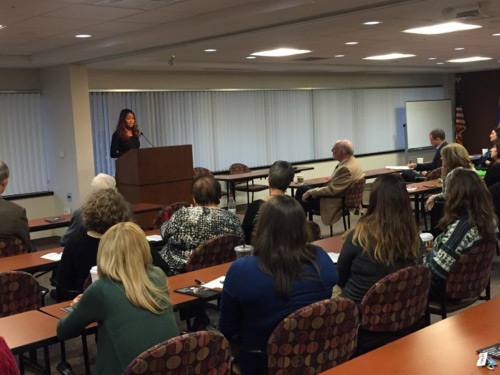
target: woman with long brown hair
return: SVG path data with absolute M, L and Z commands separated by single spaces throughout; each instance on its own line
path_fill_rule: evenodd
M 265 353 L 268 338 L 277 324 L 289 314 L 304 306 L 330 297 L 332 288 L 336 284 L 338 276 L 334 264 L 326 253 L 321 248 L 307 244 L 308 232 L 304 211 L 298 202 L 290 196 L 276 196 L 264 203 L 261 208 L 256 230 L 253 236 L 254 256 L 244 257 L 235 261 L 230 267 L 226 276 L 222 293 L 219 329 L 239 350 L 239 363 L 243 375 L 254 375 L 267 374 L 267 360 Z
M 469 250 L 483 241 L 497 241 L 497 219 L 495 214 L 491 197 L 484 182 L 474 170 L 458 169 L 453 174 L 449 182 L 445 197 L 444 214 L 438 224 L 444 232 L 437 237 L 432 250 L 426 257 L 424 262 L 430 269 L 432 273 L 430 297 L 435 300 L 441 296 L 446 282 L 446 277 L 461 254 Z
M 342 296 L 350 298 L 359 304 L 370 287 L 383 277 L 399 269 L 422 262 L 423 246 L 420 238 L 404 180 L 401 176 L 393 174 L 378 176 L 373 185 L 370 195 L 369 206 L 365 215 L 360 218 L 354 229 L 348 233 L 339 256 L 337 267 L 339 274 L 339 280 L 338 284 L 342 289 Z
M 136 121 L 136 117 L 133 111 L 129 109 L 123 109 L 120 114 L 116 130 L 113 134 L 110 149 L 110 156 L 113 158 L 118 158 L 131 149 L 136 149 L 140 148 L 140 143 L 139 139 L 140 133 L 138 129 L 138 125 Z

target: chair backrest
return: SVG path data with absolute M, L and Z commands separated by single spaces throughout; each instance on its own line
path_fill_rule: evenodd
M 142 353 L 131 362 L 123 372 L 123 375 L 183 375 L 188 374 L 225 375 L 229 375 L 230 371 L 230 354 L 229 343 L 222 334 L 212 331 L 198 331 L 178 336 L 156 345 Z
M 454 299 L 464 299 L 478 297 L 485 289 L 489 283 L 493 257 L 496 247 L 496 242 L 491 241 L 482 243 L 461 254 L 459 259 L 452 268 L 447 276 L 446 289 L 446 297 Z
M 251 169 L 247 166 L 245 164 L 239 163 L 235 163 L 231 165 L 229 169 L 230 174 L 238 174 L 251 172 Z
M 338 365 L 350 359 L 356 348 L 359 318 L 358 308 L 354 302 L 348 298 L 338 297 L 337 298 L 320 301 L 304 307 L 289 315 L 281 322 L 276 327 L 269 338 L 267 347 L 268 363 L 268 374 L 316 374 Z
M 225 263 L 234 261 L 236 258 L 234 247 L 240 244 L 241 241 L 239 237 L 233 234 L 226 234 L 208 240 L 204 243 L 198 246 L 190 255 L 186 264 L 186 271 L 188 272 Z
M 0 304 L 1 308 L 0 313 L 0 317 L 3 317 L 32 310 L 36 310 L 40 308 L 42 304 L 40 287 L 37 280 L 30 274 L 22 271 L 9 271 L 7 272 L 0 273 Z
M 351 209 L 357 209 L 362 206 L 363 194 L 366 180 L 364 178 L 360 178 L 352 183 L 346 190 L 343 201 L 346 208 Z
M 208 169 L 203 167 L 196 167 L 192 169 L 194 170 L 193 171 L 194 175 L 195 178 L 204 175 L 212 175 L 213 177 L 213 173 Z
M 425 177 L 425 181 L 434 180 L 438 179 L 442 177 L 442 172 L 441 168 L 436 168 L 428 173 Z
M 26 253 L 28 252 L 28 249 L 24 243 L 18 238 L 13 236 L 9 236 L 11 237 L 6 237 L 0 238 L 0 258 L 5 257 Z
M 365 330 L 375 332 L 392 332 L 404 329 L 411 326 L 424 316 L 428 306 L 428 296 L 430 284 L 430 270 L 426 267 L 422 265 L 417 265 L 404 268 L 394 272 L 384 277 L 372 286 L 367 292 L 363 298 L 360 305 L 361 323 L 360 327 Z
M 321 229 L 320 227 L 316 222 L 312 221 L 306 221 L 307 225 L 309 226 L 310 234 L 309 242 L 317 241 L 317 240 L 321 239 Z
M 171 216 L 178 210 L 183 207 L 187 207 L 191 206 L 188 203 L 184 202 L 176 202 L 162 208 L 153 222 L 153 229 L 157 229 L 161 228 L 162 224 L 170 219 Z

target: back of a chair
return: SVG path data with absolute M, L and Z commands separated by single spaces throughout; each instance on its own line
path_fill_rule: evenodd
M 358 308 L 352 300 L 341 297 L 320 301 L 304 307 L 286 317 L 273 331 L 268 341 L 267 351 L 268 359 L 268 374 L 316 374 L 338 365 L 350 359 L 356 348 L 359 318 Z
M 212 331 L 198 331 L 178 336 L 152 347 L 141 354 L 132 361 L 123 372 L 123 375 L 184 375 L 188 374 L 197 375 L 229 375 L 230 369 L 230 356 L 229 343 L 222 334 Z
M 193 167 L 194 178 L 204 175 L 208 175 L 213 176 L 213 174 L 209 169 L 202 167 L 195 167 L 194 169 Z
M 478 245 L 463 253 L 450 271 L 447 277 L 446 288 L 446 297 L 460 300 L 463 299 L 474 298 L 480 296 L 489 283 L 493 257 L 496 247 L 496 242 L 489 241 Z
M 363 194 L 366 180 L 364 178 L 360 178 L 352 183 L 346 190 L 344 197 L 344 206 L 349 209 L 357 209 L 362 207 Z
M 245 164 L 239 163 L 235 163 L 231 165 L 229 169 L 230 174 L 238 174 L 247 173 L 251 172 L 251 169 L 247 166 Z
M 241 241 L 239 237 L 233 234 L 226 234 L 213 238 L 198 246 L 190 255 L 186 264 L 186 271 L 188 272 L 225 263 L 234 261 L 236 258 L 234 247 L 240 244 Z
M 423 317 L 426 312 L 428 304 L 428 298 L 430 283 L 430 270 L 426 267 L 422 265 L 405 267 L 386 276 L 373 285 L 368 291 L 363 298 L 360 305 L 361 323 L 360 327 L 366 331 L 379 332 L 392 332 L 404 329 L 411 326 Z
M 183 207 L 187 207 L 191 206 L 188 203 L 184 202 L 176 202 L 162 208 L 159 212 L 153 223 L 153 229 L 157 229 L 161 228 L 162 224 L 170 219 L 171 216 L 178 210 Z
M 3 317 L 27 311 L 39 309 L 42 305 L 41 294 L 40 287 L 37 280 L 30 274 L 22 271 L 9 271 L 7 272 L 0 273 L 0 304 L 1 308 L 0 313 L 0 317 Z
M 22 254 L 29 252 L 26 246 L 19 238 L 12 236 L 0 238 L 0 258 L 5 257 Z
M 306 221 L 307 224 L 309 228 L 309 236 L 310 234 L 309 242 L 317 241 L 317 240 L 321 239 L 321 229 L 319 225 L 316 222 L 312 221 Z
M 441 168 L 436 168 L 428 173 L 425 177 L 425 181 L 435 180 L 441 178 L 442 176 L 442 172 Z

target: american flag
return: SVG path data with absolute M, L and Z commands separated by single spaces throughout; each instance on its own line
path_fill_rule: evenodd
M 465 132 L 466 128 L 466 124 L 464 118 L 463 110 L 462 106 L 457 106 L 456 109 L 455 121 L 456 141 L 457 143 L 462 144 L 462 134 Z

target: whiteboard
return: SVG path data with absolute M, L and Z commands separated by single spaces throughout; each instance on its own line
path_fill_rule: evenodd
M 431 147 L 428 136 L 431 131 L 439 127 L 444 130 L 448 142 L 452 142 L 455 138 L 455 134 L 453 126 L 451 100 L 445 100 L 417 101 L 406 101 L 407 140 L 407 146 L 408 150 L 429 147 Z

